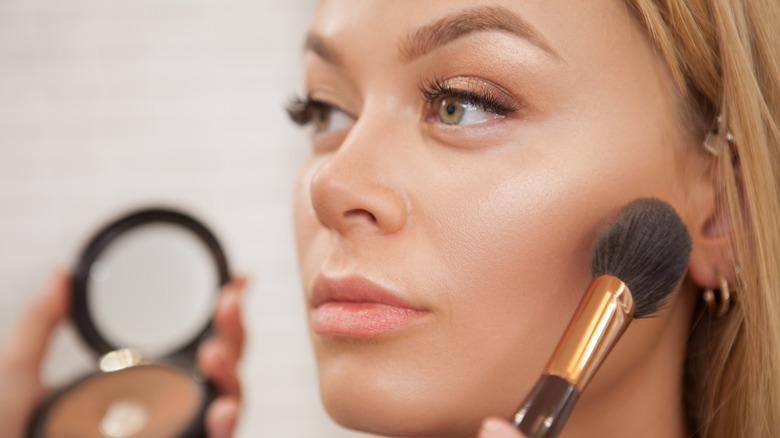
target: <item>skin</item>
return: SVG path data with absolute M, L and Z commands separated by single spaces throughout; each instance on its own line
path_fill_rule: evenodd
M 582 396 L 562 437 L 687 436 L 681 399 L 682 364 L 687 333 L 698 287 L 714 285 L 714 266 L 723 260 L 723 238 L 707 230 L 714 218 L 716 194 L 711 175 L 712 162 L 700 146 L 701 138 L 683 127 L 680 100 L 664 63 L 621 1 L 580 2 L 575 0 L 513 1 L 321 1 L 304 57 L 307 95 L 325 104 L 308 113 L 324 119 L 312 135 L 312 153 L 300 172 L 295 204 L 299 262 L 310 315 L 314 316 L 313 288 L 317 277 L 363 276 L 428 312 L 400 329 L 367 338 L 324 334 L 312 330 L 323 401 L 332 418 L 347 427 L 389 436 L 472 437 L 485 417 L 509 418 L 537 379 L 590 280 L 589 255 L 598 229 L 627 202 L 640 197 L 657 197 L 673 205 L 690 230 L 694 246 L 689 273 L 659 317 L 635 321 Z M 502 118 L 482 112 L 483 124 L 446 126 L 417 88 L 430 77 L 463 85 L 463 76 L 505 91 L 519 105 Z M 466 34 L 411 60 L 399 46 L 420 27 L 485 4 L 502 7 L 529 23 L 539 36 L 535 44 L 509 31 L 487 30 Z M 486 422 L 480 436 L 513 436 L 514 432 L 496 419 Z

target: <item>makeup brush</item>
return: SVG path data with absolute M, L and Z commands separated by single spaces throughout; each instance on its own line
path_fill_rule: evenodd
M 636 200 L 626 205 L 599 235 L 593 251 L 591 266 L 593 279 L 542 375 L 515 415 L 514 425 L 529 438 L 553 438 L 557 436 L 579 396 L 607 355 L 633 319 L 652 316 L 662 308 L 668 296 L 680 281 L 687 268 L 691 245 L 690 237 L 685 226 L 672 207 L 657 199 L 646 198 Z

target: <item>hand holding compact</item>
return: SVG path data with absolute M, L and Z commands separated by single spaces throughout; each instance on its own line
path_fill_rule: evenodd
M 29 422 L 39 402 L 44 398 L 46 391 L 40 379 L 40 368 L 51 336 L 55 328 L 66 316 L 70 299 L 70 278 L 62 272 L 56 272 L 48 282 L 43 291 L 24 312 L 0 351 L 0 422 L 3 426 L 3 437 L 20 438 L 27 436 Z M 214 334 L 200 345 L 197 355 L 199 371 L 215 386 L 217 395 L 206 411 L 206 433 L 209 438 L 224 438 L 232 435 L 239 410 L 241 394 L 237 366 L 242 351 L 244 335 L 240 312 L 241 298 L 247 280 L 240 276 L 224 286 L 220 293 L 214 316 Z
M 37 334 L 27 347 L 36 352 L 24 355 L 26 362 L 10 359 L 9 377 L 22 370 L 35 375 L 23 380 L 31 382 L 23 393 L 32 395 L 22 407 L 30 438 L 127 438 L 134 436 L 201 438 L 208 432 L 211 436 L 224 437 L 232 433 L 239 406 L 240 386 L 236 371 L 243 343 L 243 332 L 239 309 L 240 295 L 245 283 L 244 278 L 231 281 L 227 259 L 218 241 L 208 228 L 192 217 L 176 211 L 155 208 L 143 210 L 121 217 L 100 230 L 85 246 L 69 280 L 61 278 L 60 299 L 40 309 L 35 305 L 11 342 L 10 358 L 19 356 L 15 351 L 28 343 L 26 332 Z M 55 323 L 65 312 L 68 307 L 72 322 L 87 347 L 95 353 L 96 371 L 83 376 L 45 398 L 40 397 L 41 389 L 37 374 L 46 341 Z

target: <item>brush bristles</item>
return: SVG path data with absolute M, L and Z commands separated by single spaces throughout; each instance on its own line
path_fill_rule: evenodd
M 672 207 L 664 202 L 654 198 L 644 198 L 633 201 L 625 206 L 600 234 L 595 246 L 591 266 L 591 272 L 594 277 L 606 274 L 613 275 L 626 283 L 635 301 L 635 318 L 648 317 L 660 310 L 668 296 L 680 281 L 687 268 L 691 245 L 690 237 L 685 226 Z

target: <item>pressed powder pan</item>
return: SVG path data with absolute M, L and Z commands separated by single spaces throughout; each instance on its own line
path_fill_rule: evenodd
M 63 394 L 48 412 L 44 428 L 44 436 L 52 438 L 67 438 L 71 437 L 92 438 L 119 437 L 178 437 L 190 424 L 197 414 L 204 396 L 202 389 L 189 374 L 174 367 L 149 365 L 132 367 L 111 373 L 101 373 L 82 382 Z
M 147 209 L 126 216 L 110 224 L 95 235 L 85 248 L 73 274 L 71 313 L 81 338 L 99 355 L 99 371 L 84 377 L 56 394 L 41 405 L 30 426 L 29 438 L 187 438 L 203 436 L 203 414 L 213 396 L 210 385 L 195 370 L 195 354 L 199 343 L 210 335 L 212 314 L 219 288 L 230 280 L 225 255 L 214 235 L 202 224 L 186 214 L 166 209 Z

